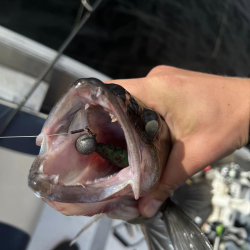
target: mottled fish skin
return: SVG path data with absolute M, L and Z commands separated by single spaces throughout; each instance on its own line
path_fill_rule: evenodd
M 28 177 L 29 185 L 37 195 L 55 209 L 66 215 L 85 215 L 90 216 L 100 213 L 105 213 L 110 217 L 141 224 L 142 228 L 147 240 L 149 248 L 154 250 L 167 249 L 181 250 L 186 249 L 194 249 L 205 250 L 212 249 L 205 237 L 192 221 L 170 201 L 151 219 L 146 219 L 139 216 L 138 199 L 146 194 L 157 185 L 164 169 L 171 146 L 170 134 L 165 120 L 156 112 L 148 108 L 140 101 L 121 86 L 114 84 L 104 84 L 96 78 L 82 78 L 75 82 L 52 110 L 36 143 L 41 146 L 41 151 L 32 166 Z M 109 140 L 120 141 L 122 148 L 124 140 L 121 135 L 122 133 L 118 128 L 120 124 L 125 135 L 130 166 L 102 181 L 102 173 L 105 169 L 109 170 L 110 165 L 94 153 L 89 158 L 80 154 L 75 150 L 74 143 L 79 135 L 63 136 L 56 138 L 48 137 L 49 134 L 62 133 L 69 130 L 82 128 L 82 123 L 87 126 L 97 134 L 97 140 L 103 141 L 110 133 Z M 158 127 L 157 133 L 147 133 L 146 126 L 151 121 L 157 122 Z M 119 123 L 108 123 L 105 114 L 106 110 L 116 117 Z M 178 241 L 178 234 L 184 234 L 193 230 L 194 237 L 183 237 L 183 242 Z M 97 175 L 98 181 L 96 182 L 88 178 Z

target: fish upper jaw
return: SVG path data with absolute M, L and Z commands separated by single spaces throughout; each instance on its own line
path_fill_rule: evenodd
M 78 79 L 71 87 L 67 93 L 53 110 L 48 119 L 41 133 L 37 139 L 37 144 L 41 146 L 40 154 L 34 162 L 29 173 L 29 185 L 33 190 L 37 196 L 54 201 L 72 203 L 98 202 L 107 199 L 117 197 L 120 192 L 130 194 L 131 190 L 127 187 L 131 186 L 135 199 L 138 199 L 140 195 L 140 178 L 141 156 L 134 137 L 131 126 L 126 116 L 124 104 L 121 99 L 116 97 L 103 83 L 96 79 Z M 102 178 L 84 183 L 73 181 L 85 179 L 85 174 L 80 171 L 80 161 L 83 165 L 86 161 L 89 167 L 93 166 L 95 159 L 101 162 L 101 159 L 96 155 L 90 158 L 84 156 L 77 152 L 74 145 L 79 134 L 71 135 L 64 135 L 56 137 L 51 137 L 48 135 L 57 133 L 68 132 L 74 119 L 84 120 L 83 117 L 86 110 L 97 107 L 101 107 L 106 111 L 114 116 L 122 127 L 127 145 L 129 166 L 121 171 L 117 174 L 111 174 L 108 178 L 101 180 Z M 98 130 L 100 129 L 85 118 L 84 125 L 91 127 L 93 125 Z M 69 170 L 73 177 L 69 177 L 64 173 Z M 71 171 L 70 167 L 76 163 L 77 167 L 73 166 Z M 72 120 L 72 116 L 77 117 Z M 97 171 L 99 166 L 95 166 Z M 81 123 L 76 126 L 82 126 Z M 81 119 L 78 117 L 80 113 Z M 77 127 L 78 129 L 84 127 Z

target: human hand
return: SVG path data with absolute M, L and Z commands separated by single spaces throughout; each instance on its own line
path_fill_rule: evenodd
M 250 80 L 240 78 L 224 77 L 201 73 L 194 72 L 166 66 L 159 66 L 152 69 L 148 75 L 144 78 L 124 80 L 113 80 L 105 82 L 107 83 L 114 83 L 122 86 L 139 99 L 150 108 L 158 112 L 165 120 L 170 130 L 172 144 L 172 148 L 165 169 L 158 186 L 146 196 L 142 197 L 139 201 L 139 209 L 142 215 L 149 218 L 155 214 L 164 200 L 181 184 L 191 176 L 213 162 L 229 154 L 247 144 L 250 118 Z

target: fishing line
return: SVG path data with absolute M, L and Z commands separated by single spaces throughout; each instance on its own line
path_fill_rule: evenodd
M 53 136 L 68 135 L 79 133 L 86 131 L 92 136 L 97 136 L 91 132 L 89 128 L 84 128 L 86 129 L 80 129 L 71 131 L 67 133 L 62 133 L 56 134 L 46 135 L 49 136 Z M 29 136 L 8 136 L 0 137 L 0 139 L 4 139 L 19 138 L 27 138 L 38 137 L 38 135 L 31 135 Z
M 32 87 L 28 93 L 22 100 L 16 109 L 12 111 L 0 128 L 0 134 L 4 133 L 3 132 L 17 114 L 25 104 L 29 98 L 30 97 L 41 82 L 47 75 L 58 60 L 64 51 L 82 27 L 87 21 L 95 9 L 98 7 L 102 0 L 97 0 L 94 6 L 92 8 L 86 0 L 82 0 L 84 1 L 81 1 L 84 6 L 88 11 L 84 16 L 80 22 L 71 32 L 67 38 L 63 43 L 59 49 L 55 58 L 54 59 L 45 69 L 40 75 L 35 82 L 33 87 Z
M 75 244 L 78 239 L 84 231 L 88 229 L 91 225 L 97 221 L 102 217 L 104 216 L 104 214 L 101 214 L 97 215 L 81 229 L 70 243 L 69 245 L 70 247 L 74 244 Z

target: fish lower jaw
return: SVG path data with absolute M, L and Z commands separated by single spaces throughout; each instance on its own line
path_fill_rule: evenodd
M 59 175 L 48 175 L 42 172 L 43 169 L 42 164 L 38 171 L 29 177 L 29 185 L 33 190 L 37 197 L 47 199 L 53 201 L 68 203 L 90 203 L 102 201 L 102 200 L 119 196 L 119 192 L 121 191 L 127 195 L 132 195 L 132 192 L 136 186 L 136 184 L 131 176 L 131 167 L 124 168 L 118 173 L 113 174 L 104 178 L 94 179 L 96 180 L 85 182 L 78 182 L 73 185 L 64 185 L 61 181 L 60 183 Z M 93 197 L 90 197 L 92 193 Z
M 84 183 L 78 183 L 75 185 L 83 185 L 86 189 L 86 187 L 101 188 L 105 189 L 106 188 L 113 187 L 113 191 L 109 194 L 112 195 L 122 189 L 121 187 L 125 187 L 124 188 L 128 185 L 130 185 L 133 192 L 133 195 L 136 200 L 139 198 L 139 186 L 137 182 L 133 179 L 132 174 L 132 168 L 129 166 L 120 171 L 106 177 L 100 178 L 90 181 L 88 181 Z

